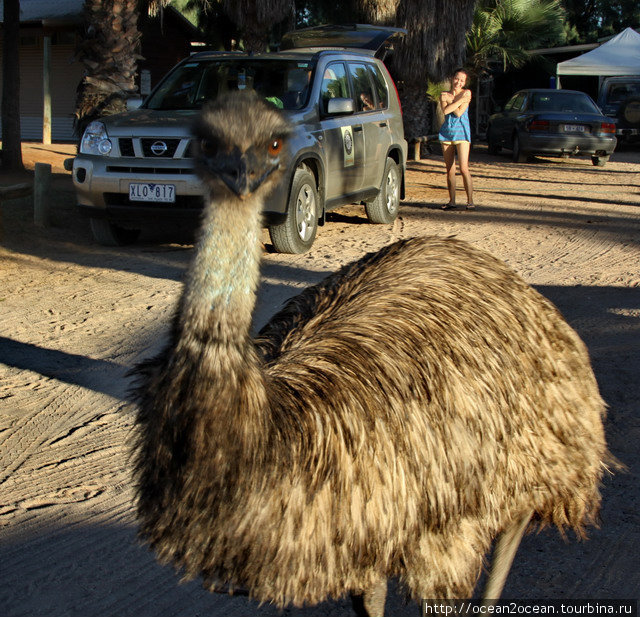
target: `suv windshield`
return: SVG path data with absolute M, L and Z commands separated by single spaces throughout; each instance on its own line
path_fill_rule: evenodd
M 213 99 L 226 92 L 236 90 L 253 89 L 280 108 L 292 110 L 303 108 L 308 99 L 314 63 L 304 61 L 275 59 L 271 60 L 239 58 L 240 59 L 201 60 L 182 64 L 165 79 L 147 101 L 144 107 L 157 110 L 199 109 L 205 101 Z

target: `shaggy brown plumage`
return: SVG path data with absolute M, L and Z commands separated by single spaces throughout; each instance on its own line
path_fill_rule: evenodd
M 247 134 L 266 135 L 265 144 L 286 135 L 287 129 L 277 112 L 252 97 L 234 97 L 205 111 L 198 129 L 202 175 L 218 197 L 208 203 L 200 239 L 185 285 L 167 352 L 141 367 L 136 459 L 137 505 L 141 533 L 163 562 L 173 562 L 189 578 L 201 575 L 212 588 L 221 583 L 243 586 L 259 601 L 301 605 L 373 588 L 386 577 L 398 577 L 414 598 L 469 597 L 493 538 L 531 510 L 537 523 L 577 530 L 595 521 L 600 501 L 599 483 L 607 457 L 602 421 L 605 412 L 584 344 L 552 305 L 499 260 L 459 240 L 430 237 L 399 241 L 348 266 L 291 300 L 252 342 L 249 331 L 258 277 L 261 188 L 237 197 L 217 183 L 221 158 L 233 155 L 233 135 L 254 158 L 260 146 L 247 145 Z M 271 147 L 268 165 L 283 166 Z

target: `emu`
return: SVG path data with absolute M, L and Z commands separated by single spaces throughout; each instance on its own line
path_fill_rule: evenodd
M 432 237 L 403 240 L 367 255 L 295 297 L 252 339 L 250 331 L 259 276 L 262 202 L 286 168 L 289 125 L 281 113 L 255 95 L 236 92 L 205 107 L 194 128 L 199 172 L 209 191 L 195 253 L 179 300 L 169 343 L 160 356 L 137 367 L 135 477 L 140 534 L 162 562 L 174 564 L 187 579 L 201 576 L 209 590 L 243 588 L 258 601 L 300 606 L 352 594 L 354 608 L 362 615 L 383 616 L 387 579 L 394 576 L 412 598 L 470 598 L 493 540 L 499 538 L 485 598 L 497 599 L 524 530 L 549 525 L 583 534 L 585 526 L 598 521 L 600 479 L 609 459 L 603 431 L 604 409 L 585 345 L 553 306 L 498 259 L 457 239 Z

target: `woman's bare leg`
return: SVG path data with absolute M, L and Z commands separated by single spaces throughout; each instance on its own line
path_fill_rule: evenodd
M 449 195 L 449 205 L 455 205 L 456 201 L 456 174 L 455 159 L 456 147 L 452 144 L 442 144 L 444 160 L 446 168 L 447 184 Z
M 458 164 L 462 178 L 467 197 L 467 204 L 473 204 L 473 184 L 469 168 L 469 164 L 470 142 L 462 142 L 457 144 L 456 143 L 458 159 Z

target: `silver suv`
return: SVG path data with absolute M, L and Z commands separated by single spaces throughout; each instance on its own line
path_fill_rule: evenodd
M 285 181 L 270 195 L 264 210 L 265 222 L 276 252 L 301 253 L 310 248 L 328 210 L 350 203 L 364 203 L 368 219 L 374 223 L 391 223 L 397 217 L 400 199 L 404 198 L 404 179 L 407 151 L 397 90 L 383 62 L 375 56 L 400 29 L 359 26 L 304 29 L 285 35 L 279 53 L 259 54 L 201 52 L 179 63 L 159 84 L 138 109 L 92 121 L 83 135 L 78 155 L 73 161 L 73 178 L 81 211 L 89 217 L 95 240 L 110 246 L 134 241 L 141 229 L 160 218 L 197 219 L 202 207 L 203 188 L 195 174 L 190 149 L 192 121 L 204 102 L 230 90 L 253 89 L 283 111 L 295 127 L 291 142 L 292 160 Z

